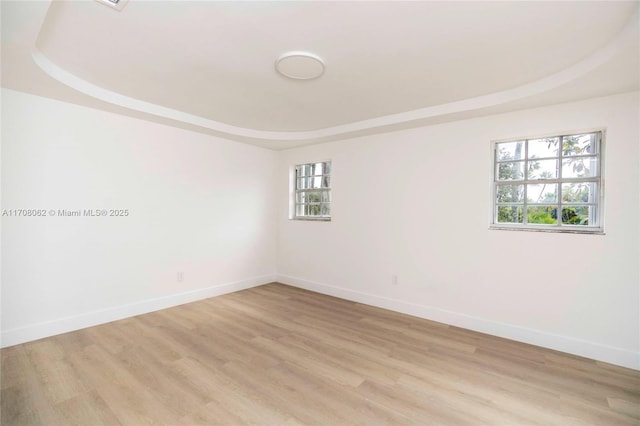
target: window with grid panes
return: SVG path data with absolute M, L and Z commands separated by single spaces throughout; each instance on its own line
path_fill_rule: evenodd
M 493 228 L 602 233 L 603 227 L 602 144 L 603 132 L 593 132 L 532 139 L 527 139 L 494 143 L 493 194 Z
M 331 220 L 331 161 L 325 161 L 319 162 L 296 165 L 295 170 L 294 219 L 322 220 Z

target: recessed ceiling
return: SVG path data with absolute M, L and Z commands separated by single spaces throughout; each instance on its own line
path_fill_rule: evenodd
M 10 88 L 175 125 L 277 149 L 484 114 L 639 89 L 638 2 L 230 2 L 129 0 L 122 10 L 111 9 L 95 1 L 2 2 L 2 85 Z M 315 54 L 331 68 L 313 68 L 315 64 L 295 61 L 283 64 L 295 72 L 318 71 L 322 77 L 300 81 L 281 76 L 273 65 L 284 53 L 301 51 Z

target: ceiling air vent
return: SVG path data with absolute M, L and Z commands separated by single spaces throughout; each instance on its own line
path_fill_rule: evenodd
M 122 10 L 127 2 L 129 0 L 96 0 L 97 2 L 110 7 L 117 10 Z

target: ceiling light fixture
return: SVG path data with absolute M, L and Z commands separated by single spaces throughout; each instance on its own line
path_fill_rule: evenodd
M 324 73 L 325 65 L 322 59 L 316 55 L 307 52 L 297 51 L 286 53 L 279 57 L 275 64 L 276 70 L 285 77 L 298 80 L 311 80 L 319 77 Z

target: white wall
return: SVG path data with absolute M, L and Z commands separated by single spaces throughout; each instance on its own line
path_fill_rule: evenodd
M 639 278 L 639 117 L 638 92 L 445 124 L 283 151 L 279 170 L 278 259 L 279 281 L 432 319 L 640 369 Z M 605 235 L 564 234 L 489 230 L 491 162 L 490 140 L 606 128 L 606 210 Z M 289 165 L 325 159 L 333 160 L 333 220 L 329 223 L 287 220 Z M 391 286 L 391 274 L 398 274 L 398 286 Z
M 276 256 L 275 207 L 272 194 L 276 179 L 277 154 L 272 151 L 144 121 L 3 89 L 2 94 L 2 209 L 129 209 L 129 217 L 2 217 L 2 345 L 7 346 L 20 342 L 272 281 L 275 273 Z M 178 271 L 185 273 L 183 283 L 177 280 Z
M 313 146 L 278 153 L 183 130 L 2 89 L 2 208 L 80 209 L 129 208 L 129 218 L 91 217 L 2 218 L 2 342 L 4 346 L 271 281 L 275 276 L 283 282 L 432 319 L 640 369 L 640 305 L 639 247 L 640 149 L 638 92 Z M 490 203 L 490 140 L 606 127 L 606 236 L 488 230 Z M 289 165 L 326 158 L 333 159 L 334 215 L 332 223 L 289 221 L 287 217 Z M 399 285 L 391 286 L 391 274 L 398 274 Z M 184 282 L 175 279 L 178 271 L 184 272 Z

